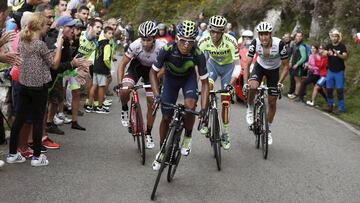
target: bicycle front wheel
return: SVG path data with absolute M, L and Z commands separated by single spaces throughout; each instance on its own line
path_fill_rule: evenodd
M 178 165 L 180 161 L 181 155 L 180 145 L 181 131 L 177 131 L 179 132 L 176 132 L 176 135 L 173 140 L 170 156 L 169 161 L 169 165 L 167 177 L 167 181 L 170 182 L 172 181 L 176 171 Z
M 221 146 L 220 129 L 220 125 L 218 117 L 218 113 L 216 109 L 212 109 L 211 112 L 211 121 L 212 119 L 211 128 L 211 137 L 213 141 L 213 145 L 214 155 L 215 157 L 218 170 L 219 172 L 221 169 Z
M 254 121 L 253 126 L 253 132 L 255 136 L 255 145 L 256 149 L 259 149 L 260 145 L 260 136 L 259 127 L 260 123 L 258 122 L 260 122 L 258 118 L 257 109 L 258 107 L 255 103 L 253 111 L 253 117 Z
M 262 107 L 260 115 L 261 121 L 261 140 L 263 156 L 264 159 L 267 159 L 268 153 L 268 135 L 269 129 L 267 115 L 267 110 L 265 102 L 264 103 Z
M 165 145 L 162 151 L 164 154 L 164 156 L 161 162 L 161 165 L 157 175 L 151 196 L 151 200 L 154 200 L 156 191 L 161 177 L 162 173 L 164 169 L 168 163 L 169 158 L 171 154 L 173 141 L 175 133 L 175 126 L 174 126 L 169 129 L 165 144 Z

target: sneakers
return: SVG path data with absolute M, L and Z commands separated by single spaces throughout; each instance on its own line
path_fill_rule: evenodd
M 110 113 L 109 110 L 108 110 L 103 107 L 95 107 L 94 113 L 95 112 L 101 114 L 109 114 Z
M 103 105 L 107 106 L 111 106 L 112 104 L 112 100 L 108 99 L 105 99 L 103 103 Z
M 64 124 L 64 121 L 56 116 L 58 115 L 56 113 L 53 119 L 54 124 L 56 125 L 60 125 Z
M 297 98 L 297 95 L 293 94 L 289 94 L 287 95 L 289 99 L 293 99 Z
M 63 120 L 64 125 L 65 124 L 67 124 L 71 123 L 72 119 L 71 119 L 67 117 L 66 116 L 63 112 L 59 113 L 58 113 L 54 116 L 56 117 L 62 120 Z
M 314 102 L 309 100 L 309 101 L 306 102 L 306 104 L 310 106 L 314 106 Z
M 63 135 L 65 134 L 64 131 L 60 130 L 57 125 L 56 125 L 53 123 L 48 124 L 50 123 L 47 124 L 46 132 L 54 134 Z
M 72 123 L 71 128 L 74 129 L 79 130 L 86 131 L 86 128 L 83 127 L 78 124 L 77 121 L 72 121 Z
M 147 136 L 146 134 L 146 147 L 147 149 L 151 149 L 155 147 L 155 145 L 152 137 L 149 133 Z
M 40 166 L 46 166 L 50 163 L 49 162 L 47 158 L 44 154 L 42 154 L 38 157 L 36 157 L 34 156 L 31 161 L 31 166 L 37 167 Z
M 26 159 L 22 156 L 20 152 L 17 152 L 17 154 L 8 154 L 7 157 L 6 162 L 11 164 L 16 163 L 21 163 L 26 161 Z
M 252 107 L 249 106 L 246 111 L 246 119 L 247 123 L 249 126 L 253 124 L 254 120 L 253 116 L 253 112 Z
M 121 120 L 122 124 L 124 127 L 128 127 L 129 125 L 128 111 L 121 111 Z
M 152 164 L 152 167 L 154 171 L 158 171 L 159 170 L 161 166 L 161 162 L 163 161 L 165 155 L 163 154 L 165 153 L 158 152 L 155 158 L 155 159 Z
M 268 145 L 272 145 L 273 141 L 271 134 L 271 130 L 269 128 L 268 135 Z
M 0 168 L 4 166 L 5 164 L 6 163 L 2 160 L 0 160 Z
M 222 137 L 221 142 L 222 147 L 226 150 L 230 149 L 231 143 L 229 135 L 227 133 L 223 133 Z
M 24 151 L 19 151 L 24 158 L 29 159 L 33 157 L 33 151 L 31 149 L 27 149 Z
M 60 145 L 56 143 L 47 136 L 46 136 L 43 138 L 42 145 L 48 149 L 59 149 L 60 147 Z
M 89 105 L 86 105 L 85 108 L 85 112 L 89 113 L 94 112 L 94 107 Z
M 181 150 L 181 154 L 184 156 L 188 156 L 190 153 L 191 152 L 192 138 L 190 137 L 185 136 L 183 142 L 183 144 Z

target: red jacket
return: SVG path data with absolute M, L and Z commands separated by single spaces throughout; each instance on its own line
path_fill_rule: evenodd
M 328 57 L 326 56 L 321 56 L 321 59 L 320 60 L 316 60 L 315 64 L 319 67 L 319 75 L 322 77 L 326 77 L 326 75 L 327 69 L 326 69 L 328 61 Z

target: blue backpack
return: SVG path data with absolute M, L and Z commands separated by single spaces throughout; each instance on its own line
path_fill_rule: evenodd
M 307 45 L 309 44 L 303 43 L 301 44 L 305 47 L 306 51 L 306 58 L 305 63 L 308 62 L 309 57 L 311 54 L 311 46 Z

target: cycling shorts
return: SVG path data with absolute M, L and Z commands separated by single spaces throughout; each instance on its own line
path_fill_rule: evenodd
M 208 59 L 207 63 L 207 67 L 209 74 L 209 82 L 212 84 L 214 84 L 218 76 L 222 77 L 221 78 L 221 89 L 225 89 L 225 87 L 229 84 L 230 84 L 231 79 L 234 68 L 234 64 L 232 63 L 230 64 L 220 65 L 213 60 L 212 59 Z
M 198 88 L 195 71 L 191 73 L 187 76 L 175 76 L 170 73 L 166 71 L 164 76 L 163 79 L 163 89 L 161 95 L 161 99 L 162 101 L 167 103 L 176 104 L 176 103 L 178 96 L 179 90 L 182 89 L 182 92 L 185 99 L 193 99 L 197 100 L 198 98 L 197 90 Z M 174 110 L 168 107 L 167 107 L 162 106 L 161 109 L 163 115 L 172 116 Z
M 140 61 L 134 58 L 130 63 L 130 64 L 128 68 L 122 81 L 122 83 L 123 83 L 127 82 L 132 84 L 133 85 L 137 84 L 137 83 L 141 77 L 142 78 L 144 84 L 150 84 L 149 79 L 149 74 L 151 67 L 143 66 L 140 62 Z M 145 88 L 146 94 L 146 96 L 151 97 L 153 97 L 153 93 L 151 88 Z
M 259 63 L 255 63 L 254 67 L 250 75 L 250 77 L 249 81 L 254 80 L 260 83 L 262 82 L 264 75 L 266 78 L 266 83 L 269 88 L 268 91 L 268 95 L 273 96 L 278 96 L 279 94 L 279 92 L 277 86 L 279 79 L 279 68 L 269 70 L 262 67 Z

